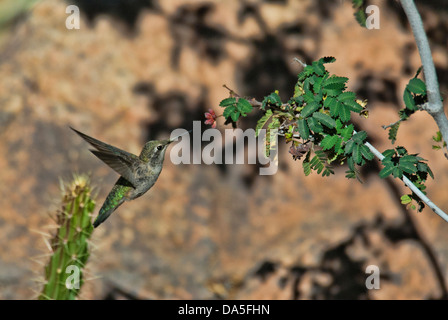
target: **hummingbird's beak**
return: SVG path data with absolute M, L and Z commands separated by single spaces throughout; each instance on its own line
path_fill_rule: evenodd
M 171 144 L 172 142 L 177 141 L 178 138 L 184 135 L 192 132 L 192 130 L 190 130 L 186 132 L 178 136 L 177 136 L 174 138 L 170 140 L 169 140 L 168 144 Z

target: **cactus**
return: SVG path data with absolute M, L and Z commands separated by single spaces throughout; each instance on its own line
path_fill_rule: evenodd
M 57 223 L 59 227 L 51 242 L 52 254 L 50 260 L 45 268 L 45 284 L 42 292 L 39 297 L 39 300 L 72 300 L 76 298 L 84 281 L 83 276 L 83 270 L 90 254 L 88 241 L 93 230 L 91 219 L 95 206 L 95 202 L 92 198 L 92 190 L 88 176 L 84 175 L 75 176 L 70 185 L 63 187 L 62 209 L 57 215 Z

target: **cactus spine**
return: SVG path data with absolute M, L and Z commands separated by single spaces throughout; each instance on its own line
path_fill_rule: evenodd
M 88 176 L 84 175 L 75 176 L 71 184 L 63 188 L 62 209 L 57 215 L 57 223 L 59 227 L 51 242 L 52 254 L 50 260 L 45 268 L 45 284 L 42 292 L 39 297 L 40 300 L 72 300 L 76 298 L 84 281 L 83 276 L 83 270 L 90 254 L 88 241 L 93 230 L 91 219 L 95 206 L 95 202 L 92 198 L 92 190 Z

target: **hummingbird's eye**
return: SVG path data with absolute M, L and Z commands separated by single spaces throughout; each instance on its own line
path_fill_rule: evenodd
M 158 149 L 159 151 L 163 149 L 163 145 L 158 145 L 157 147 L 157 151 Z

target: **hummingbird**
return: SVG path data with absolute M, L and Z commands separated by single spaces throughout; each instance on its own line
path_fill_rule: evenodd
M 175 141 L 179 136 L 171 140 L 155 140 L 146 142 L 139 156 L 130 153 L 91 137 L 71 127 L 70 128 L 76 133 L 96 149 L 89 149 L 96 156 L 119 174 L 120 176 L 106 198 L 93 225 L 96 228 L 102 223 L 122 204 L 126 201 L 131 201 L 141 196 L 149 190 L 156 182 L 161 172 L 165 155 L 168 145 Z

